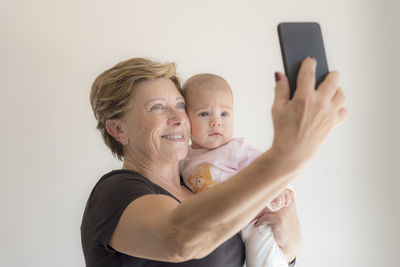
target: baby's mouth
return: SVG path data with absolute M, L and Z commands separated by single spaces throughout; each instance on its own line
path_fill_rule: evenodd
M 217 132 L 209 134 L 209 136 L 223 136 L 221 133 Z

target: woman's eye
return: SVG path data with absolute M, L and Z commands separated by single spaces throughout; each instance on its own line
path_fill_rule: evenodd
M 153 105 L 150 109 L 151 110 L 160 110 L 164 109 L 164 106 L 161 104 L 157 104 Z
M 224 112 L 221 113 L 221 116 L 226 117 L 230 115 L 229 112 L 224 111 Z
M 208 112 L 203 112 L 199 113 L 199 116 L 204 117 L 209 115 Z
M 185 103 L 183 102 L 179 102 L 181 103 L 178 103 L 176 107 L 179 109 L 185 109 Z

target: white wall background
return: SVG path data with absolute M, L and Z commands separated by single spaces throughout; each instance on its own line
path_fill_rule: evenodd
M 388 193 L 391 197 L 389 203 L 389 209 L 393 208 L 392 212 L 396 215 L 394 219 L 397 226 L 400 225 L 400 194 L 397 192 L 400 187 L 400 173 L 399 166 L 400 158 L 398 154 L 400 150 L 400 143 L 399 139 L 400 135 L 399 101 L 400 97 L 400 87 L 397 80 L 400 72 L 400 49 L 399 51 L 400 43 L 400 36 L 398 28 L 400 24 L 400 19 L 399 15 L 400 7 L 400 1 L 393 1 L 388 6 L 387 12 L 385 16 L 388 22 L 388 34 L 390 37 L 387 42 L 388 46 L 388 57 L 387 64 L 385 64 L 387 71 L 385 75 L 389 80 L 389 84 L 392 102 L 389 114 L 388 114 L 386 119 L 388 122 L 388 131 L 392 134 L 389 138 L 389 144 L 392 150 L 390 164 L 391 173 L 392 177 L 389 180 L 389 185 L 391 189 Z M 400 238 L 400 230 L 396 229 L 398 231 L 393 233 L 397 243 Z M 397 245 L 397 253 L 399 250 L 399 245 Z
M 283 21 L 319 21 L 322 27 L 330 68 L 341 71 L 342 84 L 348 99 L 349 119 L 331 135 L 311 165 L 296 181 L 299 214 L 303 232 L 303 243 L 298 259 L 298 267 L 329 266 L 398 266 L 400 210 L 398 157 L 400 129 L 398 104 L 399 92 L 398 80 L 400 7 L 396 1 L 365 0 L 243 1 L 196 1 L 186 0 L 108 1 L 0 0 L 0 111 L 1 117 L 0 154 L 0 266 L 84 266 L 79 229 L 84 206 L 91 189 L 102 174 L 121 165 L 108 151 L 95 128 L 95 122 L 89 103 L 90 86 L 96 75 L 120 61 L 132 57 L 147 57 L 177 62 L 182 79 L 199 72 L 215 72 L 225 77 L 231 84 L 236 100 L 236 135 L 250 138 L 263 150 L 270 145 L 273 135 L 270 114 L 274 86 L 273 71 L 283 69 L 276 30 L 277 23 Z

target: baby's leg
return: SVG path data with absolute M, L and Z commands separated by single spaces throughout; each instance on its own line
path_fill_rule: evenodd
M 252 222 L 241 231 L 242 239 L 245 245 L 246 251 L 246 267 L 287 267 L 288 265 L 285 256 L 275 240 L 272 230 L 270 225 L 263 225 L 256 227 L 254 222 Z

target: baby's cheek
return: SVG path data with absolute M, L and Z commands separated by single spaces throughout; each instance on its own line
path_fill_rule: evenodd
M 196 139 L 197 139 L 201 137 L 204 129 L 204 127 L 201 122 L 200 122 L 195 119 L 194 119 L 192 120 L 191 121 L 191 135 Z

